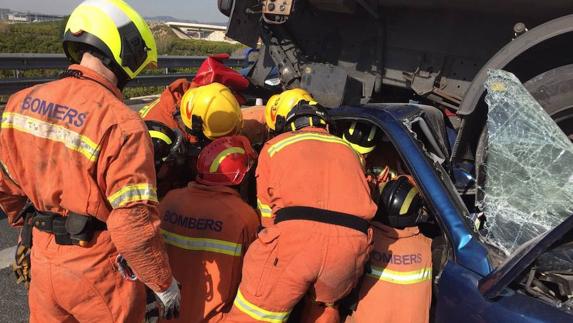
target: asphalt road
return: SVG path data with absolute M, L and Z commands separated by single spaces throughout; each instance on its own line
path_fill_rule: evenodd
M 0 215 L 0 322 L 28 322 L 28 316 L 27 290 L 21 285 L 16 284 L 10 265 L 12 261 L 14 253 L 14 247 L 17 241 L 18 231 L 7 224 L 7 220 L 4 215 Z

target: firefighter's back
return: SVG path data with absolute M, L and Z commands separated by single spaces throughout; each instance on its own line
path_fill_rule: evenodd
M 223 186 L 208 186 L 190 182 L 188 187 L 170 191 L 160 204 L 162 221 L 161 225 L 174 275 L 182 285 L 182 312 L 177 322 L 199 322 L 220 320 L 224 312 L 230 309 L 240 281 L 243 256 L 249 245 L 255 238 L 259 223 L 256 212 L 241 199 L 239 194 L 231 188 Z
M 120 150 L 122 136 L 137 133 L 145 134 L 145 126 L 135 113 L 122 103 L 120 91 L 95 73 L 79 66 L 71 66 L 84 74 L 79 78 L 72 76 L 24 90 L 11 97 L 2 116 L 2 131 L 0 137 L 0 156 L 10 174 L 39 211 L 49 211 L 57 213 L 64 213 L 68 211 L 95 216 L 102 221 L 106 220 L 111 208 L 105 189 L 106 185 L 103 172 L 114 160 L 104 159 Z M 144 156 L 132 156 L 132 158 L 141 158 Z
M 262 176 L 268 172 L 268 191 L 261 194 L 269 194 L 269 203 L 275 212 L 282 208 L 293 206 L 309 207 L 350 214 L 368 220 L 372 218 L 376 208 L 370 197 L 370 193 L 359 158 L 348 144 L 339 138 L 329 134 L 325 130 L 317 128 L 306 128 L 301 131 L 284 133 L 267 142 L 260 157 L 265 158 L 264 162 L 259 161 L 258 173 Z

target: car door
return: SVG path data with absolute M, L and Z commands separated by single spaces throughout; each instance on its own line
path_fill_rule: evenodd
M 573 232 L 573 216 L 570 216 L 562 223 L 552 230 L 529 242 L 516 252 L 498 268 L 485 277 L 479 275 L 453 261 L 448 262 L 439 278 L 436 291 L 434 322 L 462 322 L 466 323 L 481 322 L 573 322 L 573 315 L 546 302 L 529 295 L 516 286 L 518 282 L 529 270 L 534 262 L 546 251 L 560 241 L 566 234 L 570 236 Z

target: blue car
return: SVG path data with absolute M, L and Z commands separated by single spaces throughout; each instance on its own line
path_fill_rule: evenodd
M 416 104 L 374 104 L 362 106 L 333 109 L 331 117 L 335 125 L 350 120 L 355 120 L 372 123 L 381 129 L 417 183 L 426 203 L 427 210 L 434 218 L 439 231 L 433 242 L 434 278 L 433 300 L 431 318 L 432 322 L 573 322 L 573 256 L 573 217 L 567 217 L 552 229 L 522 245 L 520 249 L 500 260 L 497 247 L 488 245 L 479 233 L 477 217 L 468 211 L 468 207 L 474 211 L 473 201 L 464 201 L 454 182 L 456 172 L 450 162 L 450 144 L 443 116 L 437 108 Z M 565 251 L 565 269 L 552 270 L 551 252 Z

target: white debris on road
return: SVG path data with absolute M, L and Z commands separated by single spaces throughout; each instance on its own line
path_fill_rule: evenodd
M 0 253 L 0 269 L 3 269 L 9 267 L 14 261 L 14 256 L 16 248 L 16 246 L 14 246 L 1 250 Z

